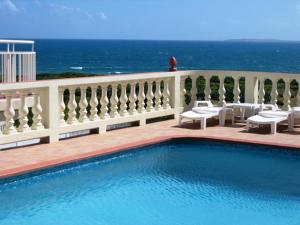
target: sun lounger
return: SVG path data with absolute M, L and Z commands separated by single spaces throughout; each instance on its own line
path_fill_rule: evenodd
M 265 114 L 261 113 L 263 114 L 253 116 L 247 119 L 247 130 L 251 129 L 250 128 L 250 127 L 262 125 L 270 125 L 271 127 L 271 132 L 272 134 L 276 134 L 277 130 L 277 124 L 284 121 L 288 119 L 288 114 L 283 115 L 283 113 L 280 117 L 280 115 L 273 115 L 273 116 L 269 113 L 270 114 Z
M 191 111 L 186 111 L 188 112 L 181 113 L 179 117 L 179 126 L 183 125 L 182 124 L 183 119 L 186 119 L 194 121 L 198 121 L 199 120 L 201 124 L 200 128 L 202 129 L 206 129 L 206 123 L 207 119 L 214 117 L 218 117 L 220 113 L 216 112 L 198 113 Z
M 194 105 L 195 107 L 191 110 L 193 111 L 188 111 L 180 114 L 179 119 L 179 125 L 181 125 L 183 119 L 194 120 L 192 121 L 200 120 L 201 124 L 201 129 L 206 129 L 206 120 L 213 117 L 218 117 L 219 119 L 220 125 L 224 125 L 225 121 L 225 118 L 224 107 L 219 107 L 213 106 L 213 104 L 209 101 L 196 101 Z

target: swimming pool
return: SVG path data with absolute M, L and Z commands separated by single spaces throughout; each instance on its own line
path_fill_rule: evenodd
M 300 156 L 298 152 L 251 145 L 191 140 L 177 140 L 141 148 L 134 150 L 49 170 L 40 174 L 29 175 L 13 181 L 8 179 L 0 184 L 0 225 L 33 225 L 70 225 L 185 225 L 208 224 L 279 225 L 300 224 Z

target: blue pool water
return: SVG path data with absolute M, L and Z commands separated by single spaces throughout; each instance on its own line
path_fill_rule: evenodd
M 107 156 L 99 159 L 62 168 L 12 182 L 0 184 L 0 225 L 30 225 L 34 224 L 39 225 L 132 225 L 200 225 L 220 224 L 233 225 L 241 224 L 246 225 L 287 225 L 300 223 L 300 154 L 294 152 L 262 147 L 237 144 L 181 140 L 151 146 L 111 156 Z

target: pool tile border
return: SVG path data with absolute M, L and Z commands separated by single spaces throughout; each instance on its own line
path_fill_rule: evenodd
M 179 139 L 187 139 L 204 140 L 225 142 L 246 144 L 255 145 L 267 146 L 272 147 L 286 148 L 292 150 L 300 150 L 299 145 L 293 144 L 275 144 L 270 142 L 264 141 L 256 141 L 243 139 L 231 138 L 226 138 L 210 136 L 181 135 L 177 135 L 175 136 L 163 136 L 131 143 L 123 145 L 111 147 L 86 153 L 79 154 L 72 156 L 65 157 L 55 160 L 50 160 L 42 162 L 10 169 L 0 171 L 0 180 L 22 175 L 43 170 L 52 168 L 63 165 L 90 159 L 97 157 L 108 155 L 119 152 L 126 151 L 136 148 L 142 147 L 167 141 Z

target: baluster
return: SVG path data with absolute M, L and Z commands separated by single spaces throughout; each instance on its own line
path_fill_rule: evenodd
M 118 102 L 117 89 L 117 85 L 118 84 L 114 83 L 111 85 L 112 89 L 112 94 L 110 99 L 111 107 L 110 116 L 111 118 L 115 118 L 119 116 L 118 109 Z
M 236 77 L 235 79 L 234 77 L 234 103 L 240 103 L 240 96 L 241 92 L 239 83 L 240 77 Z
M 153 99 L 154 97 L 152 87 L 153 89 L 153 81 L 149 80 L 148 82 L 147 80 L 148 85 L 147 98 L 147 112 L 153 112 L 154 110 L 153 103 Z
M 207 76 L 205 80 L 205 91 L 204 89 L 205 95 L 205 100 L 207 101 L 211 101 L 211 92 L 210 83 L 211 77 L 209 76 Z
M 65 112 L 64 112 L 66 107 L 64 101 L 64 89 L 60 88 L 62 89 L 59 89 L 59 119 L 60 125 L 64 125 L 66 124 L 65 117 Z
M 86 96 L 86 89 L 88 88 L 84 87 L 82 87 L 80 88 L 81 92 L 81 97 L 79 105 L 80 107 L 80 115 L 79 120 L 80 122 L 84 122 L 88 121 L 87 112 L 87 108 L 88 104 Z
M 126 89 L 127 83 L 122 83 L 121 85 L 121 89 L 120 104 L 120 115 L 122 116 L 126 116 L 128 115 L 127 106 L 128 96 L 127 98 Z
M 225 77 L 221 76 L 220 75 L 220 79 L 219 94 L 219 103 L 222 107 L 223 106 L 226 104 L 225 97 L 226 90 L 224 84 Z
M 184 77 L 182 77 L 180 81 L 180 91 L 181 89 L 180 101 L 181 107 L 184 107 L 185 109 L 186 105 L 185 97 L 186 93 L 185 82 L 186 78 Z
M 165 109 L 169 109 L 171 108 L 170 103 L 170 98 L 169 83 L 169 79 L 165 79 L 164 82 L 163 98 L 163 108 Z
M 192 79 L 191 95 L 191 101 L 193 107 L 194 103 L 197 99 L 197 78 L 198 78 L 197 76 L 193 76 Z
M 131 82 L 130 85 L 130 93 L 129 102 L 130 100 L 129 107 L 129 114 L 132 115 L 136 114 L 137 113 L 136 106 L 137 97 L 136 94 L 136 82 Z
M 100 120 L 99 119 L 98 113 L 98 109 L 97 107 L 99 103 L 98 101 L 97 94 L 97 88 L 99 87 L 95 86 L 92 86 L 91 89 L 91 93 L 92 91 L 91 95 L 90 104 L 91 108 L 90 111 L 90 115 L 89 119 L 92 121 Z
M 265 94 L 264 85 L 265 78 L 261 77 L 259 83 L 259 87 L 260 85 L 259 90 L 259 103 L 262 104 L 264 103 L 264 98 Z
M 278 81 L 277 79 L 273 79 L 272 82 L 271 98 L 271 104 L 276 105 L 277 105 L 277 99 L 278 95 L 277 86 L 277 81 Z
M 161 92 L 161 80 L 157 80 L 156 83 L 155 99 L 155 110 L 158 111 L 162 109 L 161 102 L 162 93 Z
M 19 120 L 20 124 L 18 128 L 18 131 L 21 132 L 25 132 L 30 130 L 30 128 L 28 124 L 28 117 L 27 117 L 29 112 L 28 107 L 26 101 L 27 91 L 22 91 L 20 94 L 21 106 L 20 104 L 19 115 Z
M 138 111 L 139 113 L 143 113 L 146 112 L 145 105 L 145 98 L 144 85 L 144 81 L 139 81 L 139 87 L 138 102 Z
M 300 106 L 300 80 L 297 80 L 298 86 L 297 100 L 297 106 Z
M 105 119 L 109 118 L 108 109 L 108 105 L 109 101 L 107 95 L 107 85 L 103 85 L 102 88 L 102 94 L 100 102 L 101 104 L 101 110 L 100 117 L 101 119 Z
M 76 88 L 72 87 L 70 88 L 69 89 L 69 95 L 68 110 L 69 108 L 68 117 L 68 124 L 73 124 L 78 122 L 76 118 L 76 111 L 77 105 L 75 93 L 75 89 Z
M 33 93 L 34 99 L 34 104 L 32 108 L 33 116 L 33 123 L 31 127 L 32 130 L 39 130 L 44 129 L 44 127 L 42 123 L 42 117 L 41 115 L 42 111 L 42 107 L 40 103 L 40 96 L 38 92 L 34 91 Z
M 284 102 L 283 109 L 289 111 L 291 108 L 291 104 L 290 106 L 291 100 L 290 84 L 290 79 L 284 79 L 285 84 L 284 97 Z
M 6 95 L 5 93 L 6 103 L 6 107 L 4 112 L 5 120 L 5 126 L 3 132 L 3 134 L 7 135 L 16 133 L 16 128 L 14 126 L 14 121 L 15 111 L 12 104 L 12 95 L 11 93 L 7 93 Z

